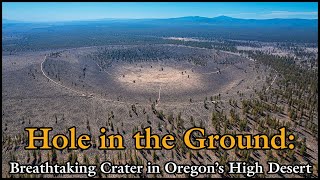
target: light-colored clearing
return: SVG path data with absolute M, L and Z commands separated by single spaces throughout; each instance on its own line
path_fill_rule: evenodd
M 153 92 L 161 86 L 164 90 L 169 91 L 175 91 L 180 90 L 187 91 L 192 89 L 201 87 L 201 75 L 190 70 L 181 70 L 168 66 L 164 66 L 156 65 L 151 68 L 151 66 L 147 66 L 142 68 L 140 66 L 136 67 L 124 66 L 117 68 L 116 72 L 118 72 L 116 76 L 117 81 L 131 90 L 138 91 L 142 91 L 150 90 Z M 163 66 L 163 71 L 161 70 Z

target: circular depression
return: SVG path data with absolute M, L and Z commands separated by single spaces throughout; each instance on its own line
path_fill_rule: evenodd
M 49 76 L 54 80 L 64 85 L 82 92 L 106 99 L 110 100 L 126 102 L 131 104 L 138 103 L 148 103 L 160 99 L 160 103 L 185 103 L 203 101 L 207 97 L 225 93 L 241 83 L 246 79 L 253 79 L 249 61 L 237 61 L 233 64 L 223 63 L 218 63 L 216 59 L 209 60 L 206 66 L 195 65 L 187 61 L 177 61 L 169 60 L 159 61 L 137 62 L 132 63 L 124 62 L 113 62 L 111 66 L 102 68 L 97 62 L 92 59 L 74 58 L 72 62 L 68 59 L 72 56 L 66 55 L 61 58 L 48 58 L 44 64 L 44 69 Z

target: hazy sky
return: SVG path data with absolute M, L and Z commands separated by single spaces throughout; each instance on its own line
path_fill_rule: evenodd
M 81 3 L 63 2 L 60 3 L 56 2 L 42 2 L 25 3 L 17 2 L 6 2 L 2 4 L 2 14 L 5 19 L 25 21 L 59 21 L 80 20 L 109 18 L 164 18 L 188 16 L 195 16 L 214 17 L 224 15 L 239 18 L 263 19 L 278 18 L 296 18 L 317 19 L 318 15 L 318 3 L 298 3 L 278 3 L 274 2 L 264 3 L 249 3 L 245 2 L 229 3 L 204 2 L 200 3 L 196 2 L 180 3 L 128 3 L 123 2 L 113 3 L 104 2 L 98 3 L 93 3 L 85 2 Z

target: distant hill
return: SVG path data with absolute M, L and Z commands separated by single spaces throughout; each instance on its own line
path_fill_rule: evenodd
M 25 23 L 22 21 L 10 20 L 8 19 L 2 18 L 2 24 L 15 23 Z
M 295 26 L 300 25 L 304 26 L 317 27 L 318 25 L 318 19 L 282 19 L 278 18 L 272 19 L 244 19 L 234 18 L 226 16 L 220 16 L 211 18 L 198 16 L 187 16 L 185 17 L 172 18 L 162 19 L 124 19 L 110 18 L 91 20 L 68 21 L 54 22 L 48 23 L 51 24 L 60 23 L 67 24 L 76 24 L 87 23 L 116 22 L 121 23 L 125 22 L 138 23 L 151 23 L 168 24 L 179 23 L 175 25 L 189 24 L 198 25 L 209 25 L 232 26 L 248 26 L 246 25 L 253 26 Z M 6 19 L 2 19 L 2 23 L 6 24 L 7 23 L 33 23 L 30 21 L 26 22 Z M 38 21 L 34 23 L 39 23 Z
M 278 26 L 285 27 L 296 27 L 294 26 L 310 27 L 314 28 L 318 26 L 318 20 L 316 19 L 244 19 L 234 18 L 226 16 L 220 16 L 212 18 L 203 17 L 197 16 L 189 16 L 187 17 L 174 18 L 164 19 L 158 19 L 148 20 L 148 22 L 161 23 L 173 24 L 178 25 L 205 25 L 228 26 L 242 26 L 259 27 L 263 26 L 268 27 Z

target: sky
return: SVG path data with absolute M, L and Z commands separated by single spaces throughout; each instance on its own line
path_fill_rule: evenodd
M 223 15 L 237 18 L 252 19 L 290 18 L 317 19 L 318 17 L 318 2 L 288 2 L 284 3 L 272 2 L 236 2 L 232 3 L 204 2 L 189 2 L 181 3 L 177 2 L 173 3 L 163 2 L 145 2 L 139 3 L 119 2 L 115 3 L 107 2 L 94 3 L 86 2 L 33 2 L 29 3 L 19 2 L 2 2 L 2 18 L 11 20 L 40 22 L 61 21 L 86 20 L 109 18 L 128 18 L 132 19 L 153 18 L 168 18 L 188 16 L 214 17 Z

